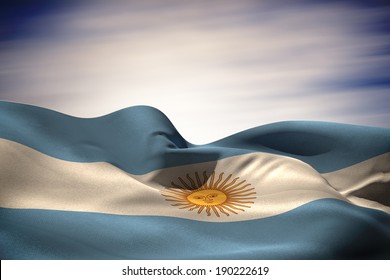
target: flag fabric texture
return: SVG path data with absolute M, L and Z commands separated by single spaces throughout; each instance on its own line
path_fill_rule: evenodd
M 0 102 L 0 259 L 390 259 L 390 129 L 321 122 L 296 121 L 275 123 L 250 129 L 206 145 L 194 145 L 184 139 L 164 114 L 152 107 L 138 106 L 128 108 L 97 118 L 77 118 L 39 107 L 8 102 Z

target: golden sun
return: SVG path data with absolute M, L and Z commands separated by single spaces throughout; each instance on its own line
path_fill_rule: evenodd
M 244 208 L 250 208 L 250 204 L 253 204 L 256 197 L 253 197 L 256 193 L 253 188 L 248 188 L 251 184 L 245 184 L 246 180 L 239 181 L 239 177 L 232 178 L 232 173 L 225 178 L 223 178 L 224 172 L 220 173 L 217 180 L 214 170 L 209 179 L 207 176 L 206 170 L 203 173 L 203 179 L 199 176 L 198 172 L 195 172 L 195 180 L 188 174 L 186 174 L 186 180 L 180 177 L 177 178 L 180 183 L 171 182 L 171 187 L 166 187 L 162 190 L 162 194 L 168 202 L 172 202 L 171 206 L 179 207 L 179 209 L 186 209 L 189 211 L 197 210 L 197 214 L 201 214 L 204 209 L 208 217 L 213 213 L 218 217 L 220 217 L 220 213 L 230 217 L 230 213 L 238 214 L 238 211 L 245 211 Z

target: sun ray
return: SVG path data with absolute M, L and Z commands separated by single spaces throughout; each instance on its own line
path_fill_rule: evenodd
M 190 205 L 190 206 L 193 204 L 185 203 L 178 203 L 174 204 L 170 204 L 173 206 L 185 206 Z
M 248 199 L 253 200 L 257 198 L 258 197 L 253 196 L 251 197 L 235 197 L 235 199 Z
M 176 199 L 166 199 L 166 201 L 173 202 L 182 202 L 182 200 Z
M 181 177 L 178 177 L 178 178 L 183 185 L 184 187 L 185 185 L 185 189 L 186 187 L 189 191 L 191 188 Z
M 194 211 L 192 210 L 196 209 L 200 207 L 197 205 L 193 206 L 193 207 L 188 210 L 190 211 Z
M 189 205 L 181 207 L 178 208 L 180 209 L 184 209 L 189 208 L 193 206 L 194 205 L 190 204 Z
M 190 177 L 188 173 L 187 174 L 186 176 L 187 178 L 190 182 L 192 189 L 196 189 L 196 186 L 194 180 Z
M 255 188 L 248 189 L 244 189 L 247 187 L 251 185 L 252 184 L 247 184 L 239 188 L 234 189 L 236 190 L 231 191 L 231 194 L 243 191 L 247 191 L 252 190 Z
M 253 192 L 252 193 L 242 194 L 238 194 L 232 195 L 235 197 L 245 196 L 255 194 L 257 193 Z
M 199 187 L 203 186 L 202 185 L 198 172 L 195 172 L 197 182 L 198 186 Z
M 167 193 L 169 194 L 163 194 L 163 196 L 170 198 L 174 198 L 178 199 L 183 200 L 183 197 L 185 200 L 186 196 L 185 195 L 171 194 Z
M 231 215 L 226 212 L 224 210 L 221 206 L 216 206 L 219 210 L 219 211 L 227 216 L 229 216 Z
M 238 177 L 236 178 L 230 183 L 221 188 L 220 189 L 220 190 L 224 190 L 230 186 L 234 184 L 235 184 L 235 182 L 240 178 Z
M 230 205 L 235 206 L 243 207 L 248 208 L 252 208 L 250 206 L 239 204 L 241 203 L 237 203 L 231 202 Z
M 171 181 L 171 187 L 166 187 L 160 192 L 167 202 L 173 202 L 170 206 L 178 207 L 178 209 L 195 212 L 196 214 L 207 213 L 205 215 L 210 216 L 215 215 L 215 217 L 220 218 L 222 213 L 226 216 L 231 216 L 231 213 L 237 215 L 240 211 L 245 213 L 245 209 L 249 209 L 254 204 L 256 192 L 254 187 L 248 188 L 252 185 L 245 180 L 239 181 L 240 177 L 234 177 L 231 173 L 224 179 L 223 172 L 217 174 L 214 170 L 208 178 L 207 172 L 203 170 L 203 183 L 200 173 L 196 172 L 192 177 L 188 172 L 185 176 L 177 177 L 179 183 Z
M 211 188 L 213 188 L 213 184 L 215 175 L 215 171 L 213 171 L 211 175 L 211 176 L 209 184 L 210 189 Z
M 187 199 L 183 198 L 168 196 L 164 196 L 166 197 L 166 201 L 187 201 L 185 200 Z
M 234 200 L 234 202 L 243 203 L 252 203 L 252 204 L 255 202 L 251 201 L 246 201 L 238 200 Z
M 247 193 L 237 193 L 229 194 L 231 198 L 232 197 L 243 197 L 241 196 L 247 197 L 249 195 L 254 194 L 254 192 L 249 192 Z
M 226 203 L 226 206 L 232 208 L 236 210 L 244 211 L 246 211 L 235 206 L 230 203 Z
M 224 172 L 222 172 L 219 176 L 218 180 L 214 183 L 214 187 L 218 187 L 218 185 L 222 179 L 223 177 Z
M 245 180 L 242 181 L 230 187 L 224 189 L 227 191 L 231 190 L 231 189 L 239 187 L 239 186 L 245 182 L 247 181 Z
M 225 205 L 221 205 L 220 207 L 224 208 L 222 209 L 226 209 L 226 210 L 231 212 L 237 215 L 238 213 L 233 210 L 229 208 Z
M 198 214 L 200 214 L 203 210 L 205 207 L 206 206 L 200 206 L 199 211 L 198 209 Z
M 220 188 L 222 188 L 229 180 L 232 176 L 232 174 L 230 174 L 221 184 L 219 187 Z
M 217 217 L 220 217 L 219 213 L 217 211 L 215 206 L 211 206 L 211 207 L 213 211 Z
M 203 185 L 207 187 L 207 183 L 208 179 L 206 171 L 204 171 L 203 174 L 204 180 Z

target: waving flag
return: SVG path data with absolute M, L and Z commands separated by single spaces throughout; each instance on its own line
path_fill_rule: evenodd
M 77 118 L 34 106 L 4 102 L 0 102 L 0 259 L 347 259 L 390 258 L 390 129 L 317 122 L 281 122 L 250 129 L 207 145 L 193 145 L 182 137 L 163 113 L 151 107 L 141 106 L 131 107 L 102 117 L 87 119 Z

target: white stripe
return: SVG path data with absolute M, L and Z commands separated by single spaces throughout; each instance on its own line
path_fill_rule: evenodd
M 346 198 L 333 188 L 321 175 L 308 165 L 295 159 L 281 156 L 263 153 L 255 153 L 231 157 L 217 161 L 157 170 L 144 175 L 131 175 L 108 163 L 79 163 L 60 160 L 46 155 L 20 144 L 0 138 L 0 207 L 63 210 L 93 212 L 130 215 L 147 215 L 179 217 L 203 221 L 211 221 L 224 222 L 255 219 L 271 216 L 285 212 L 312 201 L 323 198 L 332 198 L 346 200 Z M 161 190 L 170 185 L 171 181 L 179 182 L 177 177 L 185 177 L 187 173 L 194 174 L 195 171 L 200 172 L 207 171 L 209 175 L 213 170 L 218 174 L 223 173 L 232 175 L 248 182 L 255 188 L 256 193 L 253 206 L 236 215 L 207 216 L 204 211 L 200 214 L 172 206 L 161 194 Z M 327 173 L 327 179 L 331 178 L 331 174 Z
M 386 153 L 346 168 L 334 172 L 321 174 L 331 185 L 351 202 L 358 205 L 384 211 L 390 213 L 390 207 L 382 204 L 374 200 L 377 199 L 382 201 L 385 200 L 390 204 L 390 153 Z M 369 186 L 375 184 L 382 185 L 382 187 L 387 189 L 386 193 L 386 197 L 374 197 L 377 196 L 383 196 L 383 193 L 379 192 L 373 196 L 372 191 L 368 200 L 367 197 L 369 196 L 364 194 L 371 191 Z M 359 198 L 356 194 L 363 196 Z

